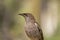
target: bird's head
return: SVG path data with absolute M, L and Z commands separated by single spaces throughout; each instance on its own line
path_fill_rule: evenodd
M 18 14 L 24 17 L 26 21 L 31 21 L 35 20 L 34 16 L 30 13 L 20 13 L 22 14 Z

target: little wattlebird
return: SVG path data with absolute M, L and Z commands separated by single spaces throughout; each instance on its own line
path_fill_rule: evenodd
M 44 40 L 43 35 L 41 28 L 37 22 L 36 21 L 33 15 L 29 13 L 21 13 L 23 14 L 18 14 L 24 17 L 26 22 L 25 27 L 25 31 L 28 37 L 32 40 Z M 39 29 L 39 27 L 40 27 L 40 28 Z

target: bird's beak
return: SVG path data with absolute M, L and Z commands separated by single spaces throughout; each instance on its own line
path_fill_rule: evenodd
M 25 15 L 22 14 L 17 14 L 23 16 Z
M 19 14 L 17 15 L 26 16 L 23 14 Z
M 24 15 L 22 14 L 17 14 L 20 15 Z

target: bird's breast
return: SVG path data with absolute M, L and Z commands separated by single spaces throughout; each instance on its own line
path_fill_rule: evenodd
M 25 30 L 28 31 L 34 31 L 36 28 L 34 24 L 30 23 L 26 24 L 25 25 Z
M 39 32 L 37 28 L 34 24 L 29 24 L 25 26 L 25 30 L 26 34 L 30 37 L 34 37 L 39 36 Z

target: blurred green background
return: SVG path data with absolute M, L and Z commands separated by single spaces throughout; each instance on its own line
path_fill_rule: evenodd
M 18 14 L 23 13 L 29 13 L 33 14 L 37 22 L 40 24 L 43 31 L 44 37 L 45 40 L 60 40 L 60 18 L 59 20 L 60 16 L 60 1 L 58 0 L 0 0 L 0 40 L 2 40 L 7 36 L 5 35 L 10 36 L 11 39 L 16 40 L 30 40 L 26 35 L 24 30 L 24 26 L 25 20 L 23 17 L 18 15 Z

